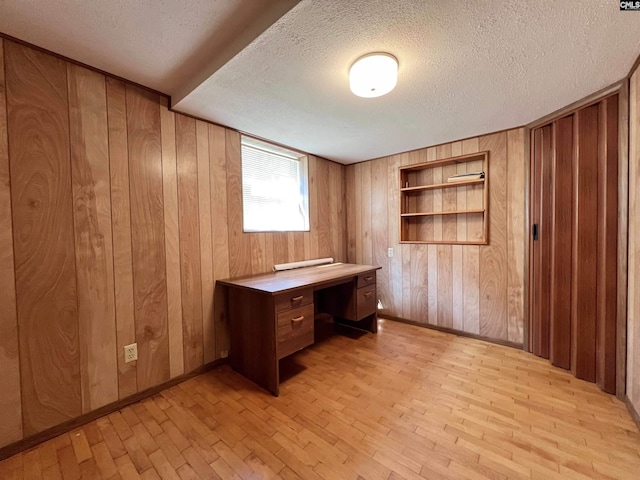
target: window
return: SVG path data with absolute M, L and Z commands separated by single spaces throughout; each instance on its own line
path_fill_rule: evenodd
M 307 156 L 255 139 L 243 136 L 241 148 L 242 164 L 243 220 L 244 232 L 299 231 L 309 231 L 309 221 Z

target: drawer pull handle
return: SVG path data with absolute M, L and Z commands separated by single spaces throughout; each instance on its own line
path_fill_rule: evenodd
M 298 302 L 300 301 L 305 297 L 302 295 L 294 297 L 291 298 L 291 302 Z
M 367 276 L 369 277 L 364 277 L 364 281 L 370 281 L 374 278 L 371 276 Z
M 368 292 L 364 292 L 363 294 L 366 298 L 367 297 L 371 296 L 372 292 L 370 291 L 366 291 Z
M 295 324 L 297 324 L 303 321 L 304 320 L 304 316 L 302 314 L 301 316 L 294 318 L 291 319 L 291 322 Z

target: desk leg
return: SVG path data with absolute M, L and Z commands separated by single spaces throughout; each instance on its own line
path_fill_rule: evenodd
M 276 353 L 275 310 L 272 296 L 239 289 L 229 288 L 228 297 L 229 323 L 231 335 L 230 358 L 232 368 L 258 385 L 277 396 L 279 392 L 279 368 Z

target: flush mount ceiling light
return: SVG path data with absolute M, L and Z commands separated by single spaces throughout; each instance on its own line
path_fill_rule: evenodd
M 397 83 L 398 63 L 397 59 L 392 54 L 376 52 L 365 55 L 356 60 L 350 69 L 349 75 L 350 81 L 350 89 L 356 95 L 361 97 L 370 98 L 378 97 L 386 94 L 393 90 Z

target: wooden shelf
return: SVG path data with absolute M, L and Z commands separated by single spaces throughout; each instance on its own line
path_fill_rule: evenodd
M 483 213 L 486 211 L 483 209 L 471 209 L 469 210 L 446 211 L 442 212 L 425 212 L 409 213 L 405 213 L 401 214 L 401 217 L 411 217 L 424 216 L 445 215 L 466 214 Z
M 435 244 L 480 245 L 488 245 L 489 229 L 489 151 L 475 153 L 399 167 L 399 211 L 400 243 Z M 483 171 L 483 178 L 466 179 L 459 182 L 445 182 L 450 176 Z M 442 228 L 432 228 L 433 218 L 439 221 L 433 224 L 439 226 L 442 221 Z M 474 186 L 477 188 L 457 188 Z
M 412 187 L 405 187 L 400 189 L 401 192 L 409 193 L 413 192 L 417 192 L 427 190 L 440 189 L 456 187 L 484 184 L 486 179 L 482 178 L 483 179 L 476 179 L 464 181 L 455 182 L 451 182 L 429 185 L 416 186 Z

